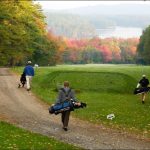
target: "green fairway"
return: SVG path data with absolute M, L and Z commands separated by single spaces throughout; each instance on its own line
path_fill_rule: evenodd
M 54 138 L 50 138 L 45 136 L 43 136 L 39 134 L 32 133 L 28 131 L 21 129 L 9 124 L 4 122 L 0 122 L 0 149 L 3 150 L 9 149 L 16 150 L 36 150 L 55 150 L 53 149 L 60 150 L 58 149 L 66 150 L 70 150 L 81 149 L 79 148 L 78 148 L 69 144 L 64 143 L 56 140 Z
M 76 95 L 79 100 L 87 103 L 87 108 L 77 110 L 72 113 L 73 116 L 95 123 L 100 124 L 104 124 L 111 127 L 136 133 L 140 133 L 146 137 L 150 137 L 150 119 L 149 115 L 150 109 L 150 98 L 149 93 L 146 98 L 146 102 L 143 106 L 140 99 L 140 95 L 133 95 L 133 91 L 136 86 L 139 79 L 141 78 L 142 74 L 146 74 L 149 79 L 150 75 L 150 66 L 122 65 L 63 65 L 59 65 L 61 66 L 42 68 L 38 68 L 35 70 L 36 74 L 33 80 L 33 90 L 41 99 L 50 104 L 54 103 L 56 99 L 57 95 L 57 88 L 61 86 L 64 80 L 68 80 L 71 84 L 71 87 L 76 90 Z M 108 120 L 106 116 L 111 113 L 115 113 L 115 118 L 112 120 Z

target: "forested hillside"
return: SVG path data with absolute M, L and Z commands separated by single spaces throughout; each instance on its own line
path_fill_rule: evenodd
M 48 26 L 48 30 L 54 33 L 55 35 L 60 36 L 64 36 L 68 38 L 80 39 L 83 38 L 92 38 L 96 36 L 98 36 L 98 32 L 96 32 L 96 29 L 115 28 L 116 26 L 131 27 L 135 27 L 144 28 L 148 26 L 150 22 L 150 16 L 144 15 L 145 16 L 139 15 L 140 16 L 128 15 L 130 16 L 124 15 L 113 15 L 115 16 L 109 15 L 96 15 L 80 16 L 71 14 L 61 13 L 48 11 L 43 13 L 46 15 L 46 21 Z
M 127 27 L 136 27 L 143 28 L 143 29 L 149 25 L 150 21 L 150 15 L 132 15 L 134 14 L 126 15 L 103 15 L 99 14 L 101 15 L 93 15 L 85 16 L 85 18 L 87 18 L 95 28 L 99 29 L 100 28 L 106 28 L 118 26 Z
M 76 38 L 76 39 L 93 37 L 99 33 L 96 33 L 96 29 L 100 29 L 101 28 L 105 29 L 110 28 L 115 28 L 116 26 L 129 27 L 138 27 L 143 29 L 147 27 L 149 25 L 150 21 L 150 12 L 149 5 L 139 5 L 131 4 L 129 5 L 100 5 L 96 6 L 84 7 L 72 9 L 57 11 L 48 10 L 44 10 L 44 14 L 46 15 L 46 20 L 48 24 L 48 27 L 54 34 L 62 36 L 62 35 L 67 37 L 70 38 Z
M 67 38 L 91 38 L 95 36 L 96 34 L 95 28 L 94 25 L 89 22 L 89 20 L 84 17 L 78 16 L 79 15 L 68 14 L 64 13 L 64 14 L 59 13 L 45 12 L 46 18 L 47 16 L 46 20 L 48 25 L 48 29 L 54 33 L 56 35 L 69 37 Z

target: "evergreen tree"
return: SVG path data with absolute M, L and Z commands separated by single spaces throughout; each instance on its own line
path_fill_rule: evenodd
M 142 63 L 150 64 L 150 26 L 146 28 L 143 32 L 142 36 L 140 37 L 140 41 L 138 45 L 137 49 L 138 55 L 137 53 L 138 57 L 137 55 L 138 62 L 139 60 L 141 64 Z

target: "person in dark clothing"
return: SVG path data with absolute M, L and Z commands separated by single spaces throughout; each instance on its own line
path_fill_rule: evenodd
M 149 81 L 146 77 L 146 75 L 142 75 L 142 79 L 138 82 L 137 87 L 138 88 L 144 88 L 148 87 L 149 83 Z M 145 99 L 146 95 L 147 92 L 143 92 L 145 93 L 142 93 L 142 103 L 144 104 L 145 103 Z
M 68 81 L 64 81 L 64 87 L 59 90 L 58 97 L 56 103 L 61 103 L 65 101 L 69 101 L 72 100 L 76 101 L 77 106 L 78 104 L 78 102 L 76 100 L 74 91 L 69 87 L 69 83 Z M 63 125 L 63 129 L 66 131 L 68 130 L 68 126 L 70 114 L 70 112 L 72 111 L 68 110 L 61 113 L 61 120 Z M 80 103 L 79 105 L 81 105 Z
M 22 87 L 21 86 L 21 83 L 23 88 L 26 82 L 26 79 L 25 72 L 23 72 L 20 78 L 20 83 L 18 84 L 18 88 Z

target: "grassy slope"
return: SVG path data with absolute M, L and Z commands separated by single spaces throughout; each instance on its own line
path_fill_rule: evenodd
M 95 123 L 101 123 L 118 128 L 132 131 L 141 133 L 145 136 L 150 136 L 150 122 L 149 111 L 150 107 L 149 94 L 145 105 L 141 105 L 140 96 L 133 95 L 133 91 L 138 81 L 143 73 L 150 77 L 150 68 L 147 66 L 122 65 L 75 65 L 69 66 L 65 66 L 61 66 L 46 68 L 38 68 L 36 71 L 36 75 L 33 80 L 33 91 L 42 99 L 50 104 L 54 102 L 56 98 L 57 94 L 54 90 L 65 80 L 69 80 L 72 86 L 77 92 L 77 98 L 82 101 L 87 102 L 88 106 L 86 109 L 81 110 L 77 110 L 71 114 L 75 116 Z M 107 120 L 106 116 L 111 113 L 114 113 L 116 117 L 112 120 Z

